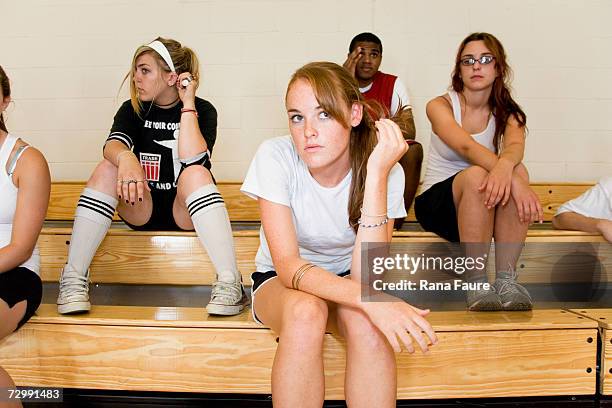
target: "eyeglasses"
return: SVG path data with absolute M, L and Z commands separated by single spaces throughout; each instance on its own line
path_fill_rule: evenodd
M 482 55 L 478 60 L 474 57 L 467 57 L 460 60 L 461 64 L 465 66 L 471 66 L 478 62 L 482 65 L 486 65 L 491 63 L 495 58 L 494 56 L 490 55 Z

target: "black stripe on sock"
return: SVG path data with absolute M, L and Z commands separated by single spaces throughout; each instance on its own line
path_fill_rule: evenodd
M 188 209 L 190 209 L 197 205 L 198 205 L 203 202 L 209 201 L 214 199 L 218 199 L 223 200 L 222 195 L 221 197 L 220 193 L 216 192 L 196 199 L 187 205 Z
M 224 204 L 224 201 L 222 200 L 216 200 L 206 203 L 204 203 L 189 211 L 191 217 L 193 217 L 196 213 L 205 208 L 214 204 L 221 203 L 219 204 Z
M 108 203 L 88 196 L 82 195 L 80 196 L 79 202 L 83 202 L 91 205 L 99 207 L 104 210 L 110 212 L 114 214 L 115 209 L 112 205 Z
M 100 209 L 99 208 L 90 206 L 86 204 L 82 203 L 79 202 L 78 206 L 89 209 L 90 210 L 96 212 L 105 217 L 110 219 L 112 222 L 112 218 L 114 214 L 113 212 L 113 215 L 108 215 L 107 213 Z

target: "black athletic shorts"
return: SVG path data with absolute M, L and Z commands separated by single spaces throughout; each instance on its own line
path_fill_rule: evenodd
M 153 207 L 151 216 L 148 222 L 143 225 L 139 226 L 131 224 L 122 218 L 123 221 L 131 228 L 135 230 L 142 231 L 181 231 L 181 229 L 175 222 L 173 214 L 173 205 L 176 195 L 176 189 L 166 191 L 152 190 L 151 193 Z
M 253 317 L 256 322 L 263 324 L 258 318 L 255 312 L 254 305 L 254 301 L 256 292 L 263 284 L 272 279 L 277 277 L 277 273 L 274 271 L 268 271 L 266 272 L 255 272 L 251 274 L 252 285 L 251 290 L 251 308 Z M 343 277 L 350 275 L 350 270 L 337 275 Z
M 24 267 L 18 267 L 6 272 L 0 273 L 0 299 L 7 303 L 10 308 L 14 307 L 18 303 L 27 300 L 27 305 L 25 315 L 17 325 L 17 329 L 24 325 L 34 314 L 40 305 L 42 297 L 42 282 L 39 276 L 34 272 Z
M 126 225 L 135 230 L 140 231 L 183 231 L 175 222 L 173 212 L 173 205 L 178 190 L 174 188 L 170 190 L 151 190 L 151 194 L 153 205 L 152 213 L 148 222 L 140 226 L 133 225 L 128 222 L 119 215 Z M 216 180 L 211 171 L 213 183 L 216 185 Z M 206 168 L 210 170 L 207 166 Z
M 458 173 L 447 179 L 437 183 L 430 187 L 427 191 L 416 197 L 414 206 L 416 219 L 426 231 L 433 232 L 445 239 L 451 242 L 460 242 L 456 209 L 454 203 L 452 188 L 454 178 Z

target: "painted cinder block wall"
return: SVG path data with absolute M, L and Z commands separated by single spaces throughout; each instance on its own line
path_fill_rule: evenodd
M 132 1 L 106 0 L 1 0 L 0 4 L 2 49 L 1 62 L 12 80 L 14 102 L 7 112 L 9 129 L 39 147 L 49 160 L 54 180 L 85 180 L 101 157 L 101 149 L 115 112 L 128 93 L 119 89 L 135 48 L 159 35 L 172 37 L 195 49 L 201 59 L 203 78 L 198 94 L 214 103 L 219 112 L 218 140 L 214 154 L 214 173 L 219 181 L 242 180 L 257 146 L 266 138 L 288 133 L 283 101 L 288 76 L 298 67 L 312 60 L 329 60 L 343 63 L 351 37 L 361 31 L 373 31 L 382 38 L 384 47 L 382 70 L 399 75 L 408 87 L 416 115 L 418 138 L 428 148 L 430 129 L 424 110 L 427 100 L 446 91 L 456 47 L 465 35 L 474 31 L 492 31 L 505 45 L 513 68 L 515 96 L 528 115 L 529 134 L 525 159 L 534 181 L 594 181 L 612 171 L 612 26 L 607 22 L 612 14 L 611 0 L 515 0 L 458 2 L 451 0 L 416 1 L 398 0 L 252 1 L 140 0 Z

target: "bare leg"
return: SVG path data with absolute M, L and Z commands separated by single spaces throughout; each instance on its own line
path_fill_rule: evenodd
M 195 230 L 202 245 L 205 249 L 215 268 L 216 274 L 216 280 L 211 291 L 211 299 L 206 308 L 209 314 L 218 315 L 235 315 L 243 311 L 248 299 L 241 283 L 241 277 L 237 264 L 234 245 L 233 234 L 226 206 L 217 188 L 214 184 L 212 174 L 204 166 L 194 165 L 184 169 L 179 178 L 178 183 L 177 194 L 173 204 L 173 216 L 176 223 L 180 228 L 187 230 Z
M 397 386 L 396 358 L 394 353 L 383 334 L 372 324 L 368 317 L 358 310 L 340 305 L 337 309 L 337 322 L 340 333 L 347 340 L 347 353 L 345 387 L 345 397 L 349 408 L 363 408 L 376 407 L 383 408 L 396 406 Z
M 453 181 L 453 195 L 457 212 L 459 234 L 461 242 L 465 244 L 466 256 L 477 257 L 488 256 L 491 241 L 493 234 L 495 210 L 488 210 L 484 204 L 484 194 L 477 190 L 487 174 L 486 170 L 477 166 L 472 166 L 458 174 Z M 475 270 L 465 278 L 469 281 L 486 281 L 486 270 Z
M 504 310 L 531 310 L 533 302 L 528 292 L 524 287 L 517 283 L 518 273 L 516 269 L 516 265 L 522 251 L 526 237 L 529 224 L 520 222 L 518 215 L 518 210 L 514 202 L 511 198 L 504 208 L 498 205 L 495 218 L 495 243 L 496 279 L 494 285 L 499 296 Z
M 421 144 L 412 144 L 406 154 L 398 161 L 404 170 L 405 178 L 404 203 L 407 213 L 411 207 L 419 185 L 423 155 L 423 150 Z M 395 219 L 395 228 L 400 229 L 405 220 L 403 219 Z
M 16 304 L 13 308 L 9 308 L 7 303 L 0 299 L 0 340 L 13 332 L 23 317 L 27 307 L 27 301 L 23 301 Z M 0 366 L 0 388 L 14 388 L 15 384 L 9 374 Z M 0 408 L 16 408 L 22 406 L 20 402 L 12 402 L 0 401 Z
M 478 166 L 472 166 L 459 173 L 453 181 L 453 195 L 457 215 L 460 240 L 464 248 L 465 256 L 475 259 L 480 258 L 487 259 L 490 249 L 494 226 L 495 209 L 488 210 L 484 204 L 484 193 L 477 190 L 489 172 Z M 486 269 L 486 264 L 484 268 L 474 268 L 465 272 L 465 280 L 476 285 L 481 284 L 482 286 L 477 286 L 466 292 L 467 303 L 470 310 L 481 311 L 492 311 L 501 309 L 501 300 L 494 290 L 483 287 L 487 282 Z
M 253 306 L 259 319 L 279 335 L 279 342 L 272 369 L 272 390 L 273 404 L 275 408 L 321 408 L 324 401 L 324 373 L 322 349 L 328 315 L 327 303 L 318 297 L 302 292 L 287 288 L 276 278 L 267 282 L 257 290 L 255 302 Z
M 508 269 L 515 270 L 517 261 L 520 256 L 526 237 L 529 226 L 529 223 L 520 223 L 518 215 L 518 211 L 513 200 L 511 198 L 505 206 L 498 205 L 495 216 L 495 230 L 494 234 L 495 240 L 495 248 L 496 277 L 507 277 Z
M 173 216 L 178 226 L 185 230 L 193 230 L 194 226 L 187 207 L 186 204 L 186 198 L 198 189 L 206 185 L 212 185 L 213 181 L 212 174 L 204 166 L 190 166 L 183 171 L 178 181 L 177 194 L 173 207 Z
M 143 225 L 150 219 L 152 212 L 152 201 L 150 193 L 145 189 L 143 202 L 136 200 L 134 205 L 126 204 L 125 197 L 121 200 L 117 195 L 117 167 L 108 160 L 102 160 L 95 168 L 79 200 L 75 213 L 75 219 L 72 230 L 67 262 L 61 273 L 59 294 L 57 302 L 59 313 L 65 314 L 86 312 L 90 310 L 89 289 L 89 267 L 98 248 L 104 239 L 111 224 L 116 208 L 126 221 L 134 225 Z M 130 184 L 130 188 L 136 188 L 136 184 Z

